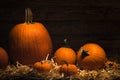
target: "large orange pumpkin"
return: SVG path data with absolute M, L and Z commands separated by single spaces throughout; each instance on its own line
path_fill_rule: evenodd
M 16 25 L 11 31 L 9 36 L 10 44 L 10 53 L 9 53 L 11 61 L 14 62 L 19 61 L 20 63 L 30 65 L 38 61 L 40 61 L 46 58 L 47 54 L 50 54 L 52 50 L 52 42 L 49 34 L 47 30 L 43 24 L 38 22 L 32 22 L 32 13 L 30 9 L 28 8 L 27 7 L 26 12 L 25 23 L 21 23 Z
M 9 61 L 8 58 L 9 60 L 8 55 L 5 49 L 1 47 L 0 48 L 0 69 L 5 69 L 9 62 Z
M 99 45 L 95 43 L 88 43 L 84 45 L 79 49 L 79 50 L 77 54 L 77 60 L 78 64 L 81 69 L 90 70 L 96 70 L 102 68 L 104 64 L 106 61 L 106 54 L 103 48 Z

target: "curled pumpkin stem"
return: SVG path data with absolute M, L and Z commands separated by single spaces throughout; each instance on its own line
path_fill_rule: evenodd
M 61 60 L 61 62 L 62 62 L 68 66 L 68 62 L 64 60 Z
M 32 23 L 32 18 L 33 20 L 32 13 L 32 12 L 30 8 L 26 8 L 25 11 L 25 23 L 29 23 L 27 24 Z
M 68 41 L 66 37 L 64 40 L 65 47 L 70 47 L 68 43 Z

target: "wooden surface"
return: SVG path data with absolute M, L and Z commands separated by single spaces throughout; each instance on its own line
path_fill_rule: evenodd
M 43 23 L 46 27 L 50 34 L 52 39 L 54 48 L 53 51 L 54 52 L 55 50 L 63 45 L 63 39 L 66 38 L 68 39 L 71 47 L 76 51 L 84 44 L 88 42 L 94 42 L 99 44 L 104 48 L 106 52 L 108 57 L 112 57 L 114 61 L 116 58 L 119 63 L 120 61 L 120 13 L 120 1 L 118 0 L 18 0 L 20 1 L 14 0 L 8 0 L 4 1 L 0 1 L 0 46 L 4 47 L 7 51 L 8 49 L 8 36 L 10 31 L 16 24 L 24 22 L 24 12 L 25 8 L 30 7 L 33 13 L 33 21 L 35 21 Z

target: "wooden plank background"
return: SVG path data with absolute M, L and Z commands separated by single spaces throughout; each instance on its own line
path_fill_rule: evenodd
M 76 51 L 84 44 L 88 42 L 95 42 L 99 44 L 104 48 L 106 52 L 108 57 L 113 60 L 120 62 L 120 1 L 116 0 L 18 0 L 8 0 L 3 1 L 0 1 L 0 46 L 4 47 L 7 51 L 8 49 L 8 38 L 10 30 L 11 30 L 16 24 L 24 22 L 24 12 L 25 8 L 30 7 L 33 13 L 33 21 L 35 21 L 43 23 L 46 27 L 50 34 L 52 39 L 54 48 L 53 51 L 54 52 L 55 50 L 63 45 L 63 39 L 66 38 L 68 39 L 71 47 Z

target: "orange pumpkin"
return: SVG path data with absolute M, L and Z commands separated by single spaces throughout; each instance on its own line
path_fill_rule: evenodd
M 76 60 L 76 54 L 74 50 L 72 48 L 68 47 L 61 47 L 57 49 L 54 54 L 54 58 L 55 62 L 58 62 L 56 63 L 60 65 L 64 63 L 62 62 L 63 60 L 69 63 L 70 64 L 75 64 Z M 65 42 L 66 45 L 66 39 L 64 40 Z
M 8 64 L 9 60 L 8 59 L 8 55 L 5 49 L 1 47 L 0 48 L 0 69 L 5 69 Z
M 79 50 L 77 54 L 77 60 L 78 64 L 81 69 L 92 70 L 96 70 L 102 68 L 104 64 L 106 61 L 106 54 L 103 48 L 99 45 L 95 43 L 88 43 L 84 45 L 79 49 Z
M 64 73 L 65 77 L 66 76 L 77 74 L 78 70 L 77 72 L 77 68 L 76 65 L 72 64 L 68 64 L 65 60 L 65 62 L 60 68 L 60 73 Z
M 105 69 L 109 69 L 116 70 L 118 69 L 118 66 L 116 62 L 110 61 L 109 60 L 105 62 Z
M 37 70 L 39 72 L 47 72 L 51 70 L 52 66 L 50 63 L 46 62 L 35 62 L 33 66 L 33 68 Z
M 47 30 L 44 26 L 44 25 L 38 22 L 32 22 L 32 13 L 30 9 L 28 9 L 30 8 L 26 9 L 26 16 L 25 23 L 21 23 L 16 25 L 11 31 L 9 36 L 10 44 L 10 53 L 9 53 L 11 61 L 15 62 L 17 61 L 23 64 L 30 65 L 38 61 L 40 61 L 46 58 L 47 55 L 51 53 L 52 49 L 52 42 L 49 34 Z

